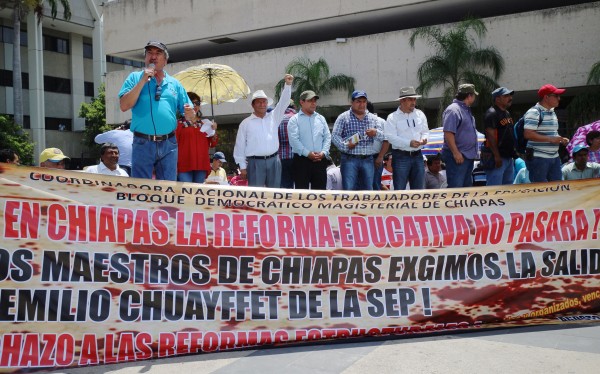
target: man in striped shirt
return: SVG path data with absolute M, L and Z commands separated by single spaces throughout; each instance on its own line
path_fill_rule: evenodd
M 561 163 L 558 151 L 560 145 L 565 145 L 569 142 L 568 138 L 563 137 L 558 134 L 558 120 L 554 108 L 558 107 L 560 102 L 560 95 L 564 93 L 566 89 L 560 89 L 550 84 L 546 84 L 538 90 L 538 96 L 540 100 L 536 105 L 528 110 L 525 115 L 524 130 L 524 137 L 528 140 L 527 147 L 527 151 L 526 164 L 531 182 L 544 182 L 562 180 Z

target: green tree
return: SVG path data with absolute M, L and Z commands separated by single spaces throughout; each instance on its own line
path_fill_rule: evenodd
M 96 144 L 94 140 L 96 135 L 113 129 L 113 126 L 106 124 L 105 86 L 103 83 L 98 90 L 98 95 L 92 99 L 90 103 L 83 102 L 80 107 L 79 116 L 81 118 L 85 118 L 85 125 L 83 141 L 84 145 L 92 149 L 97 148 L 99 149 L 99 145 Z
M 568 113 L 567 126 L 567 135 L 570 136 L 574 133 L 579 126 L 587 124 L 597 119 L 600 113 L 600 87 L 597 86 L 600 85 L 600 61 L 593 65 L 588 75 L 587 84 L 590 86 L 583 92 L 576 95 L 567 106 Z
M 600 61 L 597 61 L 592 67 L 592 68 L 589 73 L 587 83 L 589 85 L 596 84 L 596 85 L 600 84 Z
M 354 90 L 355 78 L 342 74 L 330 75 L 330 69 L 328 63 L 322 58 L 316 61 L 312 61 L 308 58 L 300 57 L 291 61 L 287 66 L 285 71 L 294 76 L 294 90 L 292 94 L 292 99 L 298 104 L 300 95 L 303 91 L 310 90 L 314 91 L 319 95 L 325 95 L 330 93 L 335 90 L 346 90 L 349 98 Z M 275 88 L 276 98 L 278 100 L 284 85 L 284 80 L 282 79 L 277 84 Z
M 445 31 L 440 27 L 436 26 L 417 28 L 412 34 L 409 40 L 410 46 L 414 49 L 416 39 L 423 39 L 434 51 L 432 55 L 422 62 L 418 69 L 417 75 L 419 83 L 417 90 L 425 96 L 434 88 L 438 86 L 443 86 L 443 94 L 440 107 L 444 108 L 452 101 L 452 97 L 456 94 L 459 85 L 463 83 L 473 83 L 480 94 L 481 99 L 489 97 L 486 93 L 491 93 L 498 85 L 496 81 L 504 71 L 504 59 L 495 47 L 480 48 L 480 42 L 487 32 L 485 24 L 479 19 L 469 18 L 457 23 L 450 31 Z
M 23 98 L 21 60 L 21 53 L 20 36 L 21 22 L 25 19 L 27 14 L 32 11 L 36 14 L 39 24 L 43 17 L 44 2 L 47 2 L 50 7 L 52 20 L 56 18 L 58 12 L 57 7 L 58 3 L 57 0 L 0 0 L 0 9 L 5 8 L 9 8 L 13 9 L 13 82 L 14 104 L 14 120 L 21 128 L 23 125 Z M 69 0 L 58 0 L 63 8 L 63 18 L 69 21 L 71 14 Z
M 28 133 L 22 131 L 22 127 L 20 126 L 10 118 L 6 116 L 0 116 L 0 149 L 5 149 L 9 148 L 14 150 L 19 156 L 22 165 L 33 165 L 34 157 L 33 159 L 34 144 L 30 141 Z

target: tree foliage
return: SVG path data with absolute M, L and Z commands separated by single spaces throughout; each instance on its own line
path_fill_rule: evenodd
M 590 85 L 594 84 L 599 85 L 600 83 L 600 61 L 597 61 L 592 67 L 589 73 L 588 78 L 587 84 Z
M 354 90 L 355 78 L 342 74 L 330 75 L 330 69 L 328 64 L 322 57 L 316 62 L 302 56 L 291 61 L 287 66 L 285 71 L 294 76 L 294 89 L 292 94 L 292 98 L 296 104 L 299 104 L 299 97 L 302 92 L 310 89 L 320 95 L 325 95 L 337 90 L 346 90 L 349 98 Z M 283 79 L 277 83 L 275 89 L 277 101 L 278 100 L 285 83 Z
M 13 149 L 19 156 L 22 165 L 33 165 L 34 157 L 33 158 L 34 144 L 30 141 L 28 133 L 21 131 L 22 129 L 14 120 L 6 116 L 0 116 L 0 149 Z
M 473 83 L 481 96 L 487 98 L 489 93 L 498 86 L 496 81 L 504 71 L 504 59 L 495 47 L 481 48 L 480 44 L 487 32 L 485 24 L 480 19 L 468 18 L 456 24 L 450 31 L 444 31 L 440 26 L 421 27 L 416 29 L 412 34 L 409 40 L 410 45 L 413 49 L 417 40 L 422 38 L 432 49 L 434 53 L 419 65 L 417 73 L 419 84 L 417 91 L 426 96 L 434 87 L 443 86 L 443 92 L 441 105 L 443 109 L 452 101 L 452 97 L 456 94 L 459 85 L 463 83 Z
M 578 127 L 592 122 L 599 119 L 600 113 L 600 87 L 597 86 L 600 85 L 600 61 L 597 61 L 592 67 L 588 75 L 587 84 L 591 86 L 584 92 L 580 93 L 571 101 L 567 107 L 568 113 L 568 127 L 574 131 Z
M 80 107 L 79 116 L 81 118 L 85 118 L 86 125 L 85 126 L 83 141 L 85 145 L 91 148 L 96 148 L 99 146 L 95 143 L 94 139 L 97 135 L 106 131 L 112 130 L 112 126 L 106 124 L 105 86 L 103 83 L 98 90 L 98 95 L 92 99 L 90 103 L 83 102 Z

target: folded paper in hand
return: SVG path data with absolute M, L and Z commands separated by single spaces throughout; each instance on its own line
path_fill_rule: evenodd
M 360 133 L 355 133 L 355 134 L 347 138 L 345 141 L 347 143 L 353 144 L 357 144 L 360 140 Z
M 215 130 L 213 129 L 212 128 L 212 122 L 208 120 L 204 120 L 202 125 L 200 129 L 200 131 L 206 133 L 207 135 L 205 136 L 209 137 L 213 136 L 215 134 Z

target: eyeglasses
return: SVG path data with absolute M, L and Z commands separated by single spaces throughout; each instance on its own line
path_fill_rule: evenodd
M 193 101 L 192 103 L 194 104 L 192 105 L 199 106 L 201 105 L 201 101 Z
M 162 87 L 159 85 L 157 85 L 157 87 L 155 95 L 155 100 L 158 101 L 159 101 L 162 93 Z

